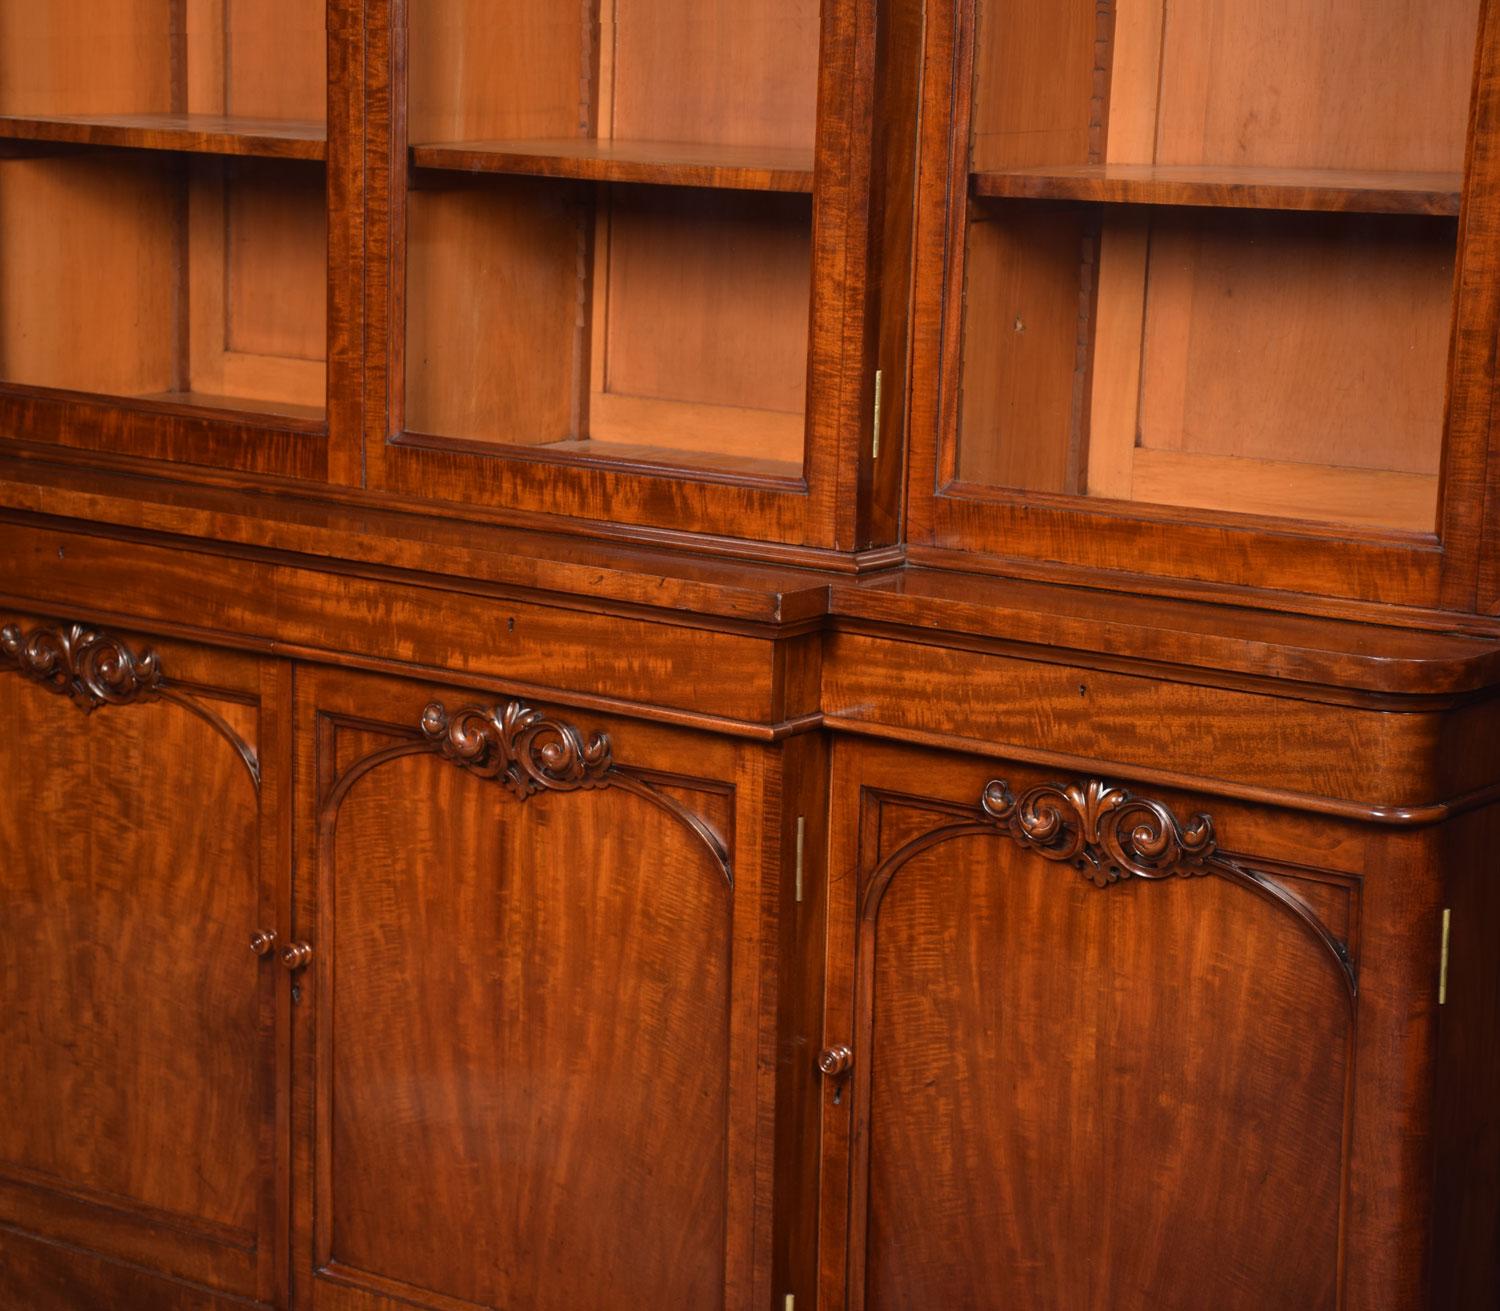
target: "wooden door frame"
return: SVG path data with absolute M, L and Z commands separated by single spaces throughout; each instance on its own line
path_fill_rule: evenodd
M 996 572 L 1060 568 L 1088 585 L 1135 590 L 1171 590 L 1174 584 L 1286 592 L 1289 607 L 1316 608 L 1319 597 L 1419 608 L 1494 612 L 1500 599 L 1500 500 L 1487 490 L 1490 465 L 1500 466 L 1500 429 L 1491 423 L 1496 340 L 1500 323 L 1500 63 L 1500 6 L 1485 0 L 1481 19 L 1455 283 L 1456 302 L 1437 534 L 1386 533 L 1099 499 L 978 487 L 957 481 L 953 469 L 962 358 L 964 262 L 968 201 L 968 143 L 977 0 L 943 0 L 929 12 L 921 131 L 908 513 L 912 560 Z
M 895 500 L 894 480 L 877 474 L 869 441 L 874 409 L 873 375 L 878 362 L 892 380 L 901 373 L 904 343 L 888 329 L 891 315 L 905 315 L 905 297 L 882 299 L 871 277 L 879 234 L 886 222 L 885 186 L 899 186 L 900 173 L 875 160 L 876 142 L 910 158 L 910 145 L 876 118 L 890 107 L 877 105 L 877 44 L 887 31 L 877 0 L 823 0 L 812 242 L 813 260 L 805 461 L 800 481 L 676 470 L 425 435 L 407 430 L 405 419 L 406 35 L 407 0 L 371 0 L 368 42 L 370 129 L 367 141 L 369 255 L 365 450 L 371 491 L 470 506 L 487 515 L 544 516 L 561 526 L 602 520 L 657 541 L 760 542 L 805 550 L 810 564 L 822 553 L 853 551 L 893 539 L 894 514 L 874 505 Z
M 363 366 L 364 168 L 364 33 L 366 0 L 326 0 L 328 91 L 326 194 L 328 229 L 327 411 L 322 421 L 257 413 L 253 410 L 226 412 L 194 406 L 0 382 L 0 438 L 45 444 L 68 450 L 179 465 L 179 476 L 194 477 L 192 466 L 244 475 L 356 486 L 362 482 Z M 118 331 L 119 325 L 99 323 L 99 332 Z M 134 152 L 147 159 L 157 152 Z

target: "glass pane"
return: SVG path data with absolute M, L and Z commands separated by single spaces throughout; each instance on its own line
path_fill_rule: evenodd
M 798 477 L 803 461 L 811 274 L 812 186 L 819 18 L 817 1 L 601 0 L 596 8 L 431 0 L 410 7 L 408 136 L 415 166 L 408 223 L 406 428 L 413 433 L 545 451 L 728 473 Z
M 59 0 L 0 0 L 0 379 L 12 383 L 311 418 L 322 417 L 326 391 L 327 220 L 323 163 L 326 153 L 326 30 L 322 0 Z
M 1104 14 L 1091 0 L 978 0 L 963 359 L 956 473 L 959 482 L 1425 532 L 1433 530 L 1441 455 L 1459 201 L 1479 1 L 1294 0 L 1277 5 L 1141 0 Z

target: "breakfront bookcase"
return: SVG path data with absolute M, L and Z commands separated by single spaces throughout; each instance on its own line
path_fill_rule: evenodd
M 0 0 L 0 1307 L 169 1311 L 949 1311 L 1492 1311 L 1500 1305 L 1500 520 L 1495 364 L 1500 327 L 1500 0 L 571 0 Z

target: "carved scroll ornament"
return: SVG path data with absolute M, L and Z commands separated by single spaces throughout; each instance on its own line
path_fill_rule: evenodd
M 11 666 L 26 677 L 72 700 L 88 713 L 104 705 L 124 705 L 162 691 L 163 678 L 156 653 L 148 649 L 136 656 L 121 640 L 76 623 L 61 627 L 39 627 L 26 634 L 15 623 L 0 629 L 0 664 Z
M 1013 799 L 1005 780 L 991 780 L 980 796 L 984 815 L 1019 844 L 1051 860 L 1070 865 L 1101 889 L 1130 878 L 1149 880 L 1216 875 L 1256 893 L 1295 916 L 1337 965 L 1351 1003 L 1357 995 L 1357 975 L 1346 945 L 1332 933 L 1313 908 L 1277 881 L 1219 852 L 1211 817 L 1198 812 L 1184 825 L 1164 803 L 1136 797 L 1098 779 L 1068 785 L 1042 784 Z
M 1007 781 L 996 779 L 984 786 L 976 818 L 940 826 L 911 840 L 883 860 L 872 876 L 864 901 L 864 916 L 872 920 L 894 875 L 915 855 L 960 836 L 998 833 L 1046 859 L 1069 866 L 1101 890 L 1131 879 L 1154 881 L 1217 876 L 1252 891 L 1292 915 L 1326 952 L 1338 969 L 1351 1005 L 1357 996 L 1357 972 L 1347 947 L 1327 926 L 1314 909 L 1281 883 L 1219 851 L 1211 817 L 1198 812 L 1184 824 L 1164 803 L 1134 796 L 1124 789 L 1096 779 L 1068 784 L 1047 783 L 1013 797 Z
M 1211 818 L 1204 814 L 1195 814 L 1184 828 L 1162 803 L 1140 799 L 1098 780 L 1069 785 L 1041 784 L 1015 799 L 1002 779 L 987 784 L 980 803 L 985 814 L 1005 828 L 1013 840 L 1051 860 L 1068 864 L 1101 888 L 1126 878 L 1160 879 L 1176 876 L 1202 876 L 1212 872 L 1216 846 Z
M 104 706 L 125 706 L 139 701 L 160 700 L 175 704 L 201 719 L 229 742 L 244 765 L 256 790 L 261 786 L 260 765 L 254 748 L 213 708 L 182 690 L 168 686 L 156 652 L 148 648 L 135 654 L 122 639 L 78 623 L 39 627 L 26 634 L 17 623 L 0 627 L 0 671 L 10 669 L 58 695 L 70 698 L 86 715 Z
M 479 777 L 498 780 L 522 801 L 542 790 L 568 791 L 607 786 L 613 766 L 609 738 L 600 732 L 585 740 L 579 730 L 516 701 L 492 708 L 466 707 L 451 715 L 439 702 L 428 705 L 421 719 L 421 729 L 426 741 L 441 755 Z
M 713 827 L 645 774 L 614 762 L 610 738 L 600 731 L 588 736 L 571 724 L 514 700 L 497 706 L 468 706 L 452 712 L 436 701 L 426 706 L 419 721 L 420 740 L 379 750 L 354 763 L 336 781 L 323 802 L 323 820 L 331 829 L 343 800 L 355 782 L 376 767 L 402 757 L 429 752 L 479 778 L 497 783 L 522 803 L 540 793 L 615 788 L 635 794 L 682 822 L 708 850 L 726 886 L 733 887 L 733 867 L 728 847 Z

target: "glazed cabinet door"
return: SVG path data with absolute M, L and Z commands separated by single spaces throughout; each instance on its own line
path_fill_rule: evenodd
M 1408 605 L 1473 609 L 1491 453 L 1492 348 L 1497 326 L 1495 114 L 1500 107 L 1500 10 L 1486 0 L 1302 0 L 1294 6 L 1152 0 L 947 0 L 929 7 L 914 347 L 910 529 L 914 545 L 1077 567 Z
M 871 441 L 879 372 L 896 400 L 901 390 L 920 4 L 892 0 L 591 0 L 542 6 L 528 0 L 395 0 L 372 7 L 370 77 L 392 112 L 370 120 L 371 231 L 390 259 L 373 286 L 368 446 L 372 487 L 471 506 L 601 519 L 657 534 L 684 530 L 844 551 L 893 540 L 900 454 L 876 469 Z M 886 421 L 887 451 L 899 451 L 900 405 Z M 878 272 L 887 249 L 893 263 L 889 295 Z
M 131 1306 L 211 1308 L 277 1302 L 285 1286 L 285 1233 L 286 988 L 275 950 L 283 930 L 289 843 L 277 825 L 289 763 L 290 667 L 206 648 L 11 614 L 0 631 L 0 902 L 0 1065 L 0 1304 L 42 1311 Z
M 265 474 L 345 481 L 358 469 L 360 223 L 350 208 L 361 194 L 362 84 L 359 76 L 363 5 L 352 0 L 0 0 L 0 437 Z
M 299 1067 L 294 1305 L 355 1311 L 397 1304 L 431 1308 L 747 1308 L 767 1302 L 773 1074 L 758 1058 L 775 1002 L 775 980 L 763 972 L 761 912 L 776 896 L 756 838 L 767 816 L 766 749 L 587 712 L 534 708 L 506 696 L 327 670 L 298 676 L 300 854 L 297 893 Z
M 1254 832 L 1240 815 L 1198 815 L 1180 795 L 1168 801 L 1090 778 L 1061 778 L 978 760 L 841 741 L 835 751 L 823 1096 L 822 1307 L 882 1311 L 940 1308 L 1114 1311 L 1410 1306 L 1409 1288 L 1390 1272 L 1408 1235 L 1382 1211 L 1387 1182 L 1422 1199 L 1421 1159 L 1397 1155 L 1405 1120 L 1422 1091 L 1420 1074 L 1387 1104 L 1373 1096 L 1361 1107 L 1367 1138 L 1354 1117 L 1355 991 L 1362 880 L 1345 870 L 1359 848 L 1326 837 L 1319 845 L 1335 872 L 1226 856 L 1216 843 Z M 1375 1235 L 1377 1250 L 1352 1289 L 1345 1250 Z M 1374 1152 L 1389 1175 L 1374 1189 L 1349 1179 Z M 1374 1039 L 1358 1055 L 1373 1078 L 1393 1053 Z M 1415 1008 L 1392 1022 L 1409 1038 Z

